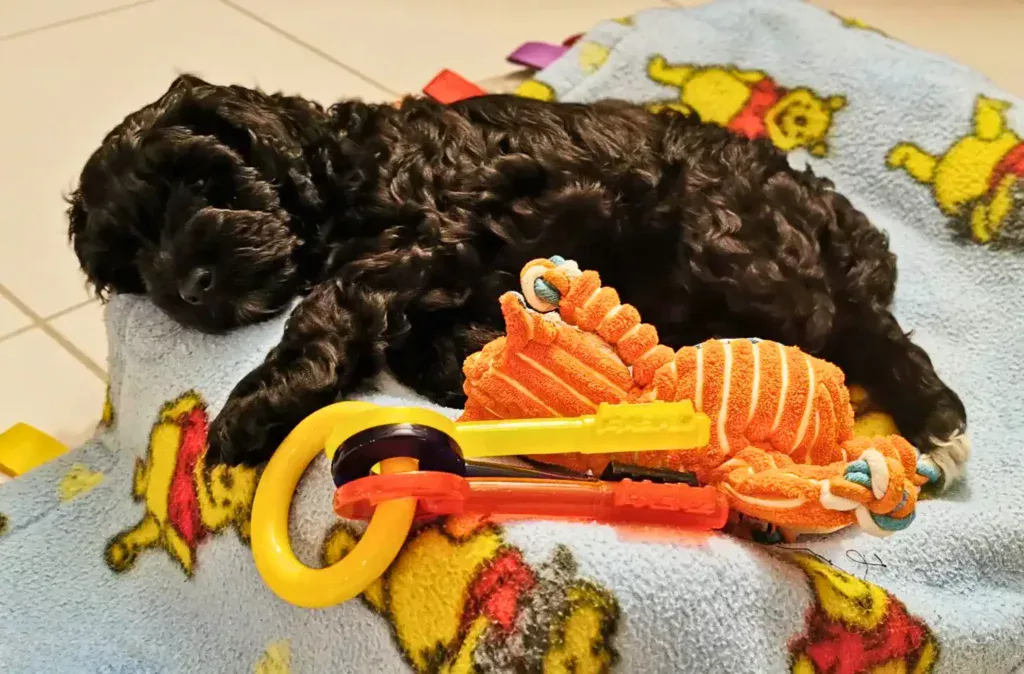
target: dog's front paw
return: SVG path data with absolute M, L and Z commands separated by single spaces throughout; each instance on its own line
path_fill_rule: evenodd
M 245 397 L 238 398 L 232 397 L 210 425 L 208 436 L 208 448 L 206 459 L 208 465 L 222 463 L 232 465 L 243 464 L 253 466 L 267 461 L 279 443 L 273 431 L 273 426 L 267 423 L 268 415 L 253 401 Z

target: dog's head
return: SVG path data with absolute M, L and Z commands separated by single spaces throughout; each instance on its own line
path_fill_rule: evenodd
M 325 114 L 318 106 L 301 99 L 236 87 L 214 86 L 192 76 L 181 76 L 159 100 L 130 115 L 110 133 L 84 166 L 78 187 L 69 198 L 70 237 L 83 269 L 98 293 L 144 293 L 180 323 L 209 332 L 219 332 L 277 314 L 289 305 L 308 280 L 300 272 L 302 248 L 321 204 L 305 154 L 326 131 Z

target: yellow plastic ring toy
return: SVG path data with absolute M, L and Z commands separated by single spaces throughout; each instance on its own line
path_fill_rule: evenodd
M 287 437 L 268 463 L 261 477 L 253 503 L 251 526 L 251 542 L 256 567 L 268 586 L 282 599 L 305 608 L 328 607 L 356 597 L 384 573 L 397 556 L 411 528 L 416 506 L 416 498 L 395 499 L 378 506 L 365 532 L 353 550 L 336 564 L 323 569 L 310 568 L 297 559 L 290 545 L 288 525 L 292 496 L 301 477 L 310 462 L 324 449 L 328 437 L 341 433 L 343 437 L 364 429 L 374 415 L 360 414 L 381 409 L 369 403 L 343 402 L 323 408 L 303 420 Z M 414 459 L 394 458 L 381 463 L 381 473 L 389 473 L 415 470 L 418 464 Z

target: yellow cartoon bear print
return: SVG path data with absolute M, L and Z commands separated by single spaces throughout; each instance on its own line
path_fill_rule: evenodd
M 141 551 L 153 548 L 165 549 L 190 577 L 194 571 L 196 548 L 208 535 L 230 527 L 235 528 L 243 542 L 249 541 L 251 507 L 258 479 L 258 468 L 218 465 L 208 469 L 205 460 L 208 420 L 205 404 L 197 393 L 191 391 L 164 405 L 152 430 L 146 459 L 136 459 L 132 490 L 133 500 L 145 503 L 145 512 L 141 520 L 131 528 L 116 535 L 108 543 L 105 553 L 106 562 L 113 571 L 122 572 L 132 567 Z
M 100 419 L 99 428 L 104 429 L 108 429 L 113 428 L 115 421 L 115 414 L 112 402 L 110 385 L 108 384 L 106 391 Z
M 514 93 L 519 96 L 547 102 L 554 101 L 556 97 L 554 90 L 550 85 L 531 78 L 521 83 L 517 88 Z
M 291 670 L 291 648 L 289 639 L 283 639 L 269 644 L 257 662 L 253 669 L 253 674 L 290 674 Z
M 104 477 L 103 472 L 91 470 L 83 464 L 77 463 L 72 465 L 59 482 L 57 492 L 61 501 L 68 502 L 91 491 L 103 481 Z
M 838 19 L 845 28 L 867 31 L 876 33 L 880 35 L 892 39 L 889 35 L 883 31 L 861 20 L 854 17 L 850 17 L 839 14 L 833 11 L 828 12 Z
M 821 97 L 808 88 L 785 88 L 761 71 L 740 69 L 729 66 L 704 66 L 685 64 L 669 64 L 663 55 L 654 55 L 648 63 L 648 75 L 654 82 L 679 89 L 679 100 L 653 104 L 651 110 L 674 109 L 687 114 L 696 113 L 703 121 L 717 124 L 749 138 L 767 138 L 779 149 L 788 152 L 802 147 L 815 156 L 826 156 L 828 148 L 826 139 L 831 127 L 834 113 L 845 107 L 846 99 L 842 96 Z
M 593 42 L 581 42 L 579 46 L 579 53 L 578 57 L 579 65 L 582 71 L 587 74 L 592 74 L 598 70 L 607 60 L 610 55 L 610 50 L 607 46 Z
M 412 535 L 387 573 L 364 592 L 363 599 L 389 623 L 402 654 L 415 671 L 426 674 L 467 674 L 478 671 L 542 671 L 554 674 L 595 674 L 608 671 L 617 657 L 611 643 L 615 632 L 620 608 L 609 591 L 576 575 L 576 564 L 569 549 L 558 546 L 548 562 L 530 566 L 519 550 L 507 544 L 500 529 L 477 518 L 465 517 L 427 526 Z M 322 555 L 324 565 L 334 563 L 356 545 L 356 534 L 342 523 L 327 536 Z
M 958 140 L 942 154 L 932 154 L 913 143 L 900 143 L 891 149 L 887 157 L 888 168 L 904 170 L 917 181 L 931 186 L 936 201 L 941 211 L 953 219 L 955 228 L 977 242 L 1024 243 L 1024 143 L 1019 135 L 1008 126 L 1005 115 L 1010 103 L 979 95 L 974 104 L 972 133 Z

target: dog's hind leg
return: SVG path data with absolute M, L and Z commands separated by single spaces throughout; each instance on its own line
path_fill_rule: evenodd
M 819 355 L 842 368 L 849 383 L 863 385 L 874 401 L 892 416 L 901 433 L 922 453 L 925 473 L 944 488 L 960 477 L 969 456 L 969 443 L 965 409 L 957 394 L 941 380 L 926 352 L 911 340 L 889 309 L 894 297 L 896 277 L 896 258 L 889 250 L 886 235 L 876 228 L 842 196 L 833 193 L 832 202 L 835 221 L 829 232 L 830 246 L 821 248 L 829 269 L 829 279 L 836 295 L 836 319 L 828 344 Z
M 824 355 L 843 369 L 850 382 L 863 385 L 869 392 L 873 400 L 892 416 L 901 432 L 922 452 L 924 462 L 938 470 L 930 476 L 943 487 L 950 486 L 962 473 L 970 453 L 969 438 L 966 434 L 966 411 L 960 399 L 938 376 L 930 359 L 921 347 L 913 343 L 889 311 L 879 310 L 872 314 L 860 317 L 855 325 L 846 324 L 836 332 L 835 341 Z

